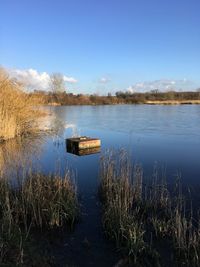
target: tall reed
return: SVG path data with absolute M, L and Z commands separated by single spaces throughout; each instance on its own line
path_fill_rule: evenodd
M 11 79 L 5 71 L 1 67 L 0 72 L 0 131 L 0 140 L 4 140 L 13 138 L 20 135 L 26 135 L 24 134 L 34 133 L 38 131 L 37 118 L 42 115 L 37 109 L 33 107 L 34 103 L 32 97 L 28 94 L 23 91 L 23 85 L 18 83 L 17 81 Z
M 100 194 L 103 205 L 103 225 L 107 236 L 116 242 L 117 247 L 120 248 L 135 266 L 159 266 L 164 263 L 167 254 L 171 254 L 173 263 L 182 264 L 186 266 L 200 266 L 200 228 L 198 223 L 194 220 L 192 208 L 187 211 L 188 204 L 182 192 L 182 188 L 179 176 L 171 190 L 170 190 L 164 174 L 161 176 L 156 166 L 150 183 L 144 183 L 143 172 L 140 165 L 134 165 L 130 164 L 130 160 L 125 151 L 107 151 L 101 160 L 100 179 L 101 177 L 100 190 Z M 166 248 L 164 252 L 160 249 L 160 244 L 165 244 Z
M 27 257 L 27 245 L 34 240 L 34 233 L 39 231 L 47 235 L 51 233 L 53 229 L 56 229 L 65 227 L 72 228 L 78 215 L 78 204 L 75 185 L 70 178 L 70 174 L 67 172 L 64 178 L 54 175 L 32 174 L 30 173 L 28 177 L 14 184 L 10 181 L 2 177 L 0 180 L 0 264 L 11 264 L 11 262 L 16 262 L 21 265 Z

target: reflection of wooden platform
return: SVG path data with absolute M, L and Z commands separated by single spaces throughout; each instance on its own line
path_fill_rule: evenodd
M 83 136 L 84 137 L 79 137 L 66 139 L 66 144 L 67 152 L 75 154 L 80 156 L 85 155 L 93 154 L 95 153 L 99 153 L 100 151 L 101 142 L 100 139 Z
M 93 154 L 100 153 L 100 147 L 95 147 L 97 148 L 82 149 L 81 150 L 71 149 L 67 148 L 67 152 L 73 154 L 80 156 L 88 155 Z
M 70 138 L 66 140 L 67 144 L 67 147 L 72 149 L 73 148 L 77 149 L 77 150 L 93 148 L 99 147 L 101 146 L 101 142 L 100 139 L 92 138 L 84 136 L 83 137 L 71 138 Z

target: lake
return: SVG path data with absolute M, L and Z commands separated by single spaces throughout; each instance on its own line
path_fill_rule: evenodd
M 135 105 L 122 105 L 120 106 L 79 106 L 57 107 L 51 109 L 57 118 L 65 123 L 66 127 L 64 134 L 59 140 L 60 146 L 50 140 L 44 144 L 41 160 L 42 165 L 46 170 L 55 166 L 55 160 L 59 158 L 62 163 L 66 161 L 79 172 L 90 173 L 91 169 L 98 169 L 98 160 L 100 155 L 94 155 L 82 157 L 78 157 L 68 153 L 66 153 L 65 138 L 75 135 L 86 135 L 100 138 L 102 142 L 102 151 L 108 148 L 125 148 L 131 156 L 133 161 L 142 164 L 146 175 L 151 175 L 155 161 L 158 165 L 166 167 L 169 179 L 176 175 L 177 171 L 181 173 L 183 182 L 192 185 L 198 185 L 200 174 L 200 105 L 194 105 L 167 106 Z M 79 181 L 82 189 L 87 190 L 94 182 L 88 179 Z
M 53 123 L 63 122 L 64 128 L 57 136 L 51 137 L 47 137 L 40 142 L 38 154 L 28 152 L 29 146 L 23 147 L 23 154 L 31 156 L 33 168 L 37 168 L 46 173 L 56 171 L 63 173 L 68 167 L 73 171 L 82 207 L 82 217 L 81 222 L 77 224 L 74 232 L 65 238 L 63 243 L 59 246 L 55 248 L 55 256 L 62 266 L 70 265 L 75 266 L 113 266 L 118 259 L 117 255 L 112 244 L 105 240 L 101 226 L 101 221 L 100 204 L 98 198 L 99 168 L 99 163 L 100 157 L 106 149 L 118 149 L 122 148 L 126 149 L 133 163 L 140 163 L 143 167 L 145 179 L 151 179 L 151 177 L 155 164 L 161 169 L 166 169 L 166 176 L 169 183 L 172 183 L 176 178 L 178 172 L 182 178 L 182 182 L 185 186 L 190 187 L 195 199 L 196 203 L 199 203 L 197 197 L 200 185 L 200 105 L 181 105 L 173 106 L 151 105 L 118 105 L 114 106 L 72 106 L 46 107 L 54 114 Z M 66 152 L 65 138 L 77 135 L 83 135 L 100 138 L 102 143 L 101 153 L 84 156 L 80 157 Z M 20 156 L 20 148 L 18 148 L 17 155 Z

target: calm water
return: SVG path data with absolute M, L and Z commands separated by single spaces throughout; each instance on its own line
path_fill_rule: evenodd
M 41 164 L 47 170 L 55 165 L 55 160 L 59 159 L 63 168 L 66 163 L 77 169 L 78 174 L 83 174 L 83 178 L 77 180 L 81 189 L 85 191 L 90 190 L 96 183 L 96 179 L 90 179 L 90 176 L 95 176 L 98 172 L 98 165 L 99 155 L 95 155 L 80 157 L 66 153 L 64 139 L 73 135 L 73 134 L 86 135 L 94 137 L 99 137 L 102 141 L 102 151 L 108 148 L 126 148 L 134 162 L 141 163 L 147 176 L 152 173 L 153 166 L 157 161 L 160 166 L 165 166 L 167 169 L 168 179 L 172 179 L 176 175 L 177 171 L 181 172 L 182 178 L 184 182 L 190 185 L 199 185 L 200 171 L 200 106 L 196 105 L 166 106 L 134 105 L 124 105 L 120 106 L 85 106 L 57 107 L 52 109 L 58 119 L 64 121 L 67 128 L 63 136 L 59 141 L 60 146 L 56 146 L 55 142 L 53 143 L 51 139 L 44 145 L 43 150 Z
M 78 191 L 81 198 L 82 208 L 82 220 L 77 226 L 74 233 L 65 239 L 63 244 L 55 249 L 55 254 L 62 267 L 68 264 L 74 266 L 113 266 L 118 259 L 113 246 L 105 240 L 101 226 L 100 209 L 97 195 L 98 181 L 98 171 L 99 159 L 104 150 L 108 148 L 125 148 L 131 156 L 133 162 L 141 163 L 143 167 L 146 178 L 151 179 L 153 168 L 156 161 L 159 167 L 165 166 L 168 180 L 172 181 L 175 179 L 177 172 L 181 172 L 182 179 L 184 184 L 191 187 L 197 196 L 200 188 L 200 106 L 196 105 L 166 106 L 134 105 L 123 105 L 121 106 L 75 106 L 50 108 L 55 115 L 57 121 L 62 121 L 65 125 L 65 130 L 59 137 L 49 138 L 40 144 L 40 156 L 34 159 L 35 164 L 42 170 L 46 172 L 50 172 L 58 169 L 62 172 L 68 167 L 74 170 L 75 174 Z M 79 157 L 66 152 L 65 139 L 77 134 L 100 138 L 102 142 L 101 154 L 98 154 Z

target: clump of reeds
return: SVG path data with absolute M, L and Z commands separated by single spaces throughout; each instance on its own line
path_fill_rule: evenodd
M 12 262 L 23 263 L 24 259 L 26 256 L 25 248 L 30 241 L 29 237 L 36 231 L 41 231 L 47 233 L 53 229 L 61 228 L 68 226 L 71 230 L 78 215 L 78 204 L 75 185 L 70 179 L 69 174 L 62 178 L 58 176 L 38 174 L 29 174 L 29 176 L 25 179 L 14 185 L 6 179 L 2 178 L 0 180 L 0 263 Z
M 172 190 L 169 189 L 164 175 L 159 175 L 157 166 L 153 173 L 151 183 L 144 183 L 143 178 L 143 172 L 140 165 L 132 166 L 128 156 L 124 151 L 108 151 L 101 160 L 101 169 L 100 174 L 101 178 L 100 193 L 103 205 L 103 225 L 107 236 L 115 241 L 118 247 L 123 250 L 130 259 L 137 266 L 160 266 L 161 259 L 169 252 L 172 256 L 174 262 L 188 266 L 200 266 L 200 228 L 198 223 L 194 221 L 192 210 L 186 211 L 187 202 L 182 192 L 182 188 L 179 177 L 176 181 Z M 166 251 L 160 251 L 158 243 L 166 243 Z
M 33 108 L 34 103 L 31 95 L 28 94 L 23 91 L 23 85 L 14 80 L 12 80 L 4 70 L 0 67 L 0 126 L 0 140 L 5 140 L 13 138 L 17 136 L 20 136 L 32 133 L 36 133 L 39 130 L 36 122 L 37 118 L 41 116 L 41 112 L 39 112 L 34 106 Z

